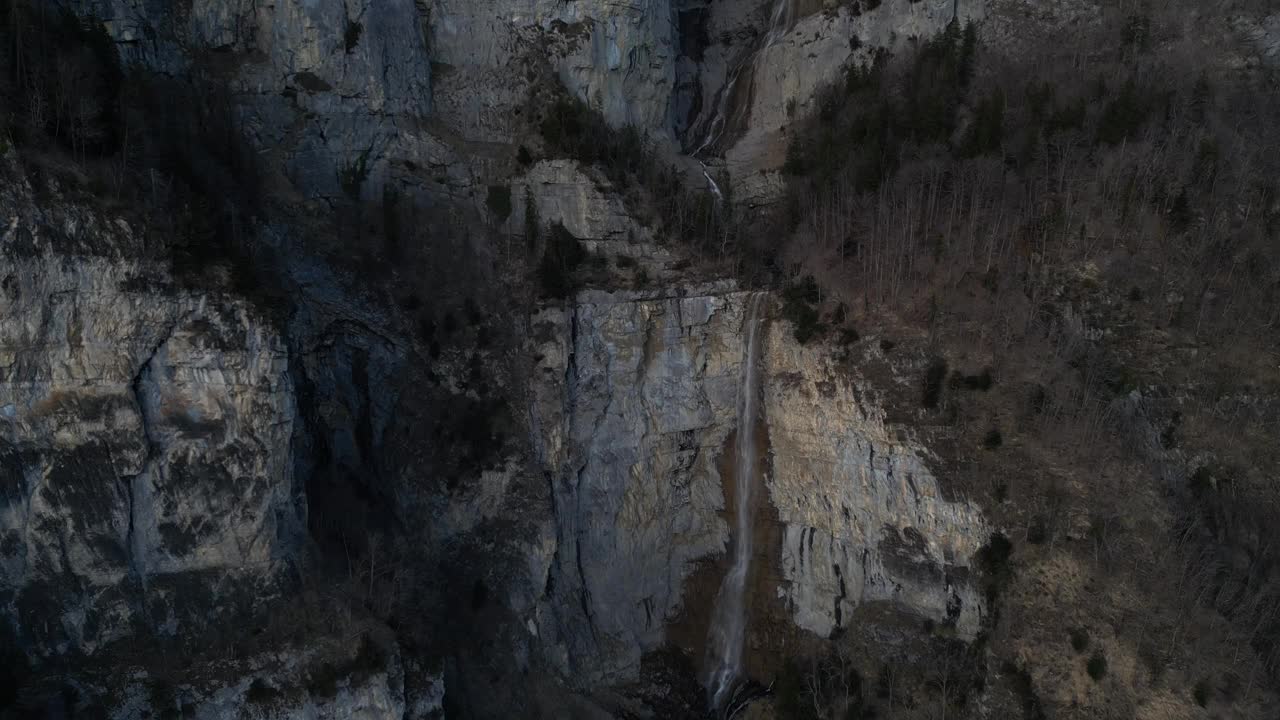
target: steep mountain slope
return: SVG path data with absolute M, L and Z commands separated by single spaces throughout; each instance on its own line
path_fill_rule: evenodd
M 0 717 L 708 717 L 708 647 L 736 547 L 751 547 L 739 598 L 746 624 L 729 691 L 711 710 L 732 717 L 1267 717 L 1276 706 L 1277 631 L 1268 524 L 1274 515 L 1275 341 L 1277 194 L 1264 181 L 1275 154 L 1247 163 L 1249 141 L 1271 142 L 1250 114 L 1274 107 L 1275 14 L 1244 0 L 1217 11 L 995 0 L 641 0 L 281 0 L 273 1 L 21 0 L 0 23 L 0 488 Z M 1203 67 L 1207 97 L 1152 80 L 1189 57 Z M 751 482 L 746 543 L 733 508 Z M 1182 147 L 1213 147 L 1211 160 L 1173 160 Z M 1210 346 L 1209 331 L 1231 338 L 1238 353 Z M 1167 284 L 1140 275 L 1163 258 Z

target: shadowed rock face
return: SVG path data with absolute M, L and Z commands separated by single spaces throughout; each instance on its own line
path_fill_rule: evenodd
M 170 576 L 188 575 L 209 583 L 231 575 L 251 586 L 267 584 L 299 546 L 306 509 L 292 472 L 295 407 L 284 339 L 262 314 L 241 299 L 177 288 L 126 223 L 104 219 L 67 200 L 35 204 L 25 181 L 15 181 L 0 194 L 0 213 L 8 220 L 0 239 L 7 259 L 0 271 L 6 289 L 0 300 L 0 454 L 6 477 L 1 518 L 0 593 L 22 619 L 19 640 L 37 654 L 89 651 L 144 626 L 173 626 L 180 603 L 138 617 L 139 591 Z M 216 614 L 219 605 L 208 596 L 187 610 Z M 11 180 L 21 177 L 7 166 L 4 174 Z M 7 250 L 25 244 L 21 254 Z
M 573 670 L 602 680 L 635 676 L 642 652 L 658 646 L 666 623 L 680 607 L 682 583 L 698 558 L 721 551 L 727 537 L 716 461 L 735 417 L 745 293 L 733 292 L 731 287 L 701 287 L 683 296 L 647 293 L 587 294 L 569 311 L 546 311 L 536 320 L 556 327 L 540 368 L 536 409 L 548 466 L 553 472 L 558 545 L 551 568 L 556 593 L 550 599 Z
M 529 126 L 521 114 L 533 83 L 547 66 L 568 91 L 599 109 L 613 126 L 634 125 L 661 137 L 669 136 L 668 107 L 675 76 L 675 34 L 668 0 L 634 3 L 474 0 L 294 0 L 266 5 L 245 0 L 197 0 L 191 3 L 159 3 L 146 0 L 79 0 L 79 13 L 102 18 L 126 60 L 172 77 L 200 76 L 225 81 L 247 141 L 270 171 L 306 199 L 338 199 L 351 190 L 343 183 L 358 178 L 359 191 L 365 198 L 379 198 L 387 184 L 415 189 L 424 183 L 404 166 L 427 168 L 452 186 L 473 184 L 490 158 L 481 143 L 513 143 Z
M 78 13 L 102 19 L 121 50 L 122 60 L 174 77 L 204 76 L 224 80 L 235 103 L 247 144 L 265 155 L 266 164 L 307 198 L 338 197 L 343 193 L 339 171 L 362 167 L 379 193 L 388 157 L 405 155 L 399 129 L 431 114 L 431 71 L 425 36 L 425 8 L 412 0 L 384 0 L 357 2 L 297 0 L 266 4 L 243 0 L 199 0 L 175 3 L 140 0 L 79 0 Z
M 433 61 L 448 69 L 436 84 L 441 113 L 447 123 L 459 122 L 468 138 L 491 140 L 510 134 L 500 123 L 511 122 L 502 110 L 522 102 L 525 78 L 511 74 L 511 67 L 521 67 L 531 46 L 536 46 L 535 60 L 549 62 L 568 90 L 601 110 L 606 120 L 617 127 L 629 124 L 663 135 L 667 134 L 669 97 L 674 83 L 677 36 L 671 0 L 645 0 L 633 3 L 485 0 L 437 0 L 431 11 Z

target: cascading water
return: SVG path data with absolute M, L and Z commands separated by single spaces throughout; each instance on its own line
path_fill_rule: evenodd
M 706 129 L 700 143 L 690 155 L 696 158 L 705 150 L 712 147 L 720 139 L 729 123 L 730 103 L 736 87 L 743 73 L 748 72 L 748 78 L 753 71 L 756 58 L 770 48 L 787 33 L 794 21 L 794 0 L 775 0 L 767 30 L 756 47 L 729 72 L 726 83 L 719 91 L 714 111 L 705 124 Z
M 707 686 L 710 709 L 717 713 L 725 713 L 741 678 L 746 625 L 745 590 L 752 549 L 752 538 L 750 516 L 752 492 L 757 479 L 755 435 L 754 431 L 759 387 L 757 375 L 757 340 L 761 323 L 760 315 L 764 294 L 755 294 L 750 298 L 745 323 L 746 335 L 738 405 L 735 523 L 731 552 L 731 566 L 723 580 L 716 599 L 708 635 L 707 656 Z

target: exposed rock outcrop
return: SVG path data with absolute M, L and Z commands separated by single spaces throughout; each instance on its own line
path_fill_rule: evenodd
M 967 502 L 945 500 L 930 467 L 927 450 L 887 428 L 875 397 L 848 368 L 837 368 L 824 349 L 798 346 L 787 331 L 771 333 L 767 357 L 766 415 L 773 454 L 772 472 L 768 476 L 770 494 L 785 529 L 780 565 L 790 586 L 782 588 L 798 626 L 824 637 L 843 625 L 856 605 L 870 601 L 893 601 L 936 622 L 953 625 L 962 637 L 973 638 L 985 611 L 985 603 L 969 575 L 975 553 L 988 541 L 990 531 L 978 508 Z
M 426 44 L 425 9 L 413 0 L 362 0 L 358 2 L 288 0 L 267 5 L 243 0 L 198 0 L 188 3 L 156 3 L 137 0 L 77 0 L 78 13 L 101 18 L 122 51 L 122 60 L 177 78 L 215 77 L 226 83 L 248 145 L 265 156 L 267 167 L 307 197 L 340 197 L 354 177 L 372 179 L 368 192 L 379 193 L 391 158 L 413 156 L 416 136 L 402 140 L 400 135 L 425 119 L 431 112 L 431 69 Z
M 735 426 L 746 294 L 729 286 L 688 287 L 683 294 L 583 292 L 569 309 L 545 309 L 533 321 L 541 341 L 534 418 L 554 487 L 558 541 L 547 587 L 569 671 L 590 683 L 634 677 L 642 654 L 666 640 L 665 628 L 689 603 L 710 604 L 712 597 L 688 597 L 685 583 L 699 560 L 720 555 L 728 542 L 722 457 Z M 974 505 L 944 500 L 926 463 L 927 451 L 888 430 L 871 394 L 856 388 L 848 369 L 837 368 L 822 349 L 801 347 L 783 325 L 769 334 L 762 366 L 766 424 L 771 462 L 766 473 L 768 496 L 781 523 L 782 545 L 760 550 L 784 584 L 770 590 L 785 600 L 797 627 L 825 638 L 863 601 L 892 601 L 972 638 L 985 608 L 968 575 L 974 555 L 990 533 Z
M 551 568 L 552 602 L 572 670 L 586 681 L 634 677 L 642 654 L 662 641 L 665 624 L 680 607 L 682 584 L 698 558 L 721 551 L 728 536 L 721 512 L 724 503 L 716 461 L 733 424 L 741 349 L 744 294 L 723 286 L 690 288 L 688 293 L 584 293 L 570 310 L 544 310 L 534 321 L 535 332 L 543 336 L 536 413 L 546 465 L 552 470 L 558 538 L 555 563 Z
M 354 658 L 344 657 L 349 651 L 333 639 L 326 639 L 309 648 L 293 652 L 272 653 L 198 669 L 208 676 L 191 678 L 189 682 L 167 685 L 157 694 L 155 681 L 143 671 L 128 679 L 121 679 L 120 701 L 110 716 L 121 720 L 182 710 L 182 716 L 205 720 L 233 717 L 260 720 L 304 718 L 315 720 L 438 720 L 444 717 L 442 708 L 443 686 L 439 676 L 404 663 L 394 647 L 387 655 L 364 644 Z M 412 680 L 425 691 L 414 694 L 408 685 Z
M 285 342 L 263 313 L 244 300 L 218 291 L 196 291 L 178 286 L 146 240 L 122 220 L 111 220 L 59 194 L 37 205 L 30 188 L 13 167 L 6 167 L 0 206 L 5 228 L 0 236 L 0 426 L 0 462 L 5 490 L 0 511 L 0 596 L 22 632 L 20 642 L 39 653 L 87 652 L 144 626 L 164 634 L 192 616 L 198 625 L 236 604 L 227 597 L 216 603 L 207 588 L 254 597 L 298 550 L 307 504 L 294 480 L 291 450 L 296 413 Z
M 667 135 L 669 98 L 674 82 L 677 39 L 670 0 L 644 0 L 635 3 L 585 2 L 486 0 L 434 0 L 430 14 L 432 59 L 440 70 L 435 87 L 441 117 L 469 140 L 509 140 L 518 119 L 511 112 L 523 102 L 530 78 L 512 68 L 527 70 L 535 62 L 549 62 L 568 90 L 600 111 L 613 126 L 634 125 L 662 136 Z
M 306 549 L 307 492 L 335 511 L 381 512 L 386 526 L 422 524 L 432 563 L 470 542 L 487 565 L 466 576 L 474 614 L 500 595 L 504 611 L 520 617 L 510 666 L 525 671 L 541 656 L 565 680 L 587 687 L 636 678 L 643 655 L 668 641 L 668 625 L 692 605 L 712 602 L 688 589 L 692 573 L 715 564 L 726 548 L 724 453 L 736 424 L 746 294 L 734 281 L 696 282 L 609 186 L 573 160 L 545 160 L 510 178 L 512 150 L 531 120 L 518 117 L 541 62 L 614 125 L 636 124 L 661 141 L 670 138 L 679 26 L 671 3 L 419 0 L 152 3 L 139 0 L 82 0 L 78 8 L 103 19 L 128 61 L 177 79 L 212 73 L 230 89 L 232 113 L 282 205 L 256 242 L 287 258 L 276 279 L 290 294 L 289 319 L 276 322 L 218 279 L 200 286 L 180 283 L 146 235 L 57 193 L 38 202 L 24 181 L 0 187 L 0 431 L 4 500 L 0 512 L 0 598 L 35 653 L 94 652 L 141 629 L 163 635 L 209 627 L 241 596 L 249 606 L 274 593 L 277 574 Z M 424 347 L 400 312 L 368 299 L 343 267 L 309 244 L 300 199 L 326 211 L 384 197 L 383 187 L 435 194 L 451 208 L 479 208 L 481 189 L 495 177 L 511 183 L 505 234 L 522 226 L 526 206 L 565 228 L 597 256 L 626 259 L 629 290 L 587 290 L 566 304 L 535 310 L 529 324 L 536 361 L 527 426 L 538 462 L 520 468 L 518 454 L 447 479 L 430 475 L 421 391 L 427 379 L 478 404 L 519 384 L 468 387 L 449 376 L 448 363 L 482 365 L 511 348 L 442 359 Z M 942 500 L 919 447 L 893 437 L 874 408 L 818 350 L 805 350 L 774 330 L 761 360 L 770 457 L 767 486 L 783 543 L 761 546 L 776 588 L 800 631 L 826 636 L 862 601 L 891 600 L 972 635 L 983 611 L 964 574 L 986 530 L 973 506 Z M 949 18 L 941 1 L 902 3 L 854 16 L 847 8 L 808 16 L 759 58 L 728 159 L 748 189 L 779 163 L 789 99 L 803 103 L 853 55 L 850 36 L 874 46 L 935 29 Z M 430 716 L 441 704 L 433 673 L 400 670 L 399 660 L 384 674 L 345 680 L 337 695 L 302 694 L 260 716 Z M 707 6 L 709 43 L 692 63 L 704 109 L 758 18 L 759 8 L 741 2 Z M 305 658 L 288 656 L 244 668 L 196 701 L 197 714 L 220 715 L 273 694 Z M 540 472 L 551 480 L 543 496 L 528 490 Z
M 636 244 L 635 239 L 647 239 L 652 233 L 632 217 L 622 201 L 607 183 L 596 182 L 576 160 L 549 160 L 539 162 L 529 169 L 513 188 L 513 226 L 522 227 L 530 200 L 542 224 L 560 223 L 576 238 L 595 240 L 632 241 L 612 245 L 620 250 L 629 245 L 639 249 L 660 251 L 650 243 Z

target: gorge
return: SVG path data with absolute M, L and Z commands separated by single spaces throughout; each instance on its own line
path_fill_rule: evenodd
M 1275 328 L 1280 300 L 1280 155 L 1274 128 L 1280 20 L 1266 0 L 1166 4 L 1009 0 L 13 0 L 0 10 L 0 718 L 617 719 L 1272 718 L 1280 702 L 1280 575 L 1273 538 L 1280 396 Z

